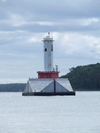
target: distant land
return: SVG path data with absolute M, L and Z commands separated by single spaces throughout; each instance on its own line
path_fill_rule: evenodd
M 0 92 L 21 92 L 25 89 L 26 83 L 12 83 L 8 84 L 0 84 Z
M 71 84 L 73 89 L 76 91 L 100 91 L 100 63 L 96 63 L 98 64 L 92 64 L 81 66 L 74 67 L 70 69 L 70 72 L 60 77 L 61 78 L 68 78 Z M 26 83 L 12 83 L 8 84 L 0 84 L 0 92 L 21 92 L 25 89 Z
M 70 69 L 70 72 L 65 75 L 64 75 L 60 77 L 67 78 L 68 78 L 74 90 L 81 91 L 100 91 L 100 63 L 96 63 L 98 64 L 93 64 L 81 66 L 78 66 L 74 68 L 74 67 Z

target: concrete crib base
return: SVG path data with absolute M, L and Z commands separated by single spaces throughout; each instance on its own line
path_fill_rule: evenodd
M 52 92 L 36 92 L 26 93 L 22 93 L 22 96 L 58 96 L 56 95 L 63 96 L 70 96 L 75 95 L 75 92 L 73 91 L 71 92 L 54 92 L 56 93 Z

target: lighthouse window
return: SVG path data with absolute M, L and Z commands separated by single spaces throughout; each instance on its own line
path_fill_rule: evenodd
M 45 51 L 47 51 L 47 48 L 45 48 Z
M 51 45 L 51 51 L 53 51 L 53 45 Z

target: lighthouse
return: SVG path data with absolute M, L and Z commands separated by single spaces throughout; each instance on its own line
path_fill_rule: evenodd
M 40 71 L 36 72 L 38 73 L 38 78 L 53 78 L 54 79 L 59 77 L 58 65 L 54 65 L 57 67 L 53 67 L 53 40 L 54 42 L 53 37 L 52 38 L 49 31 L 48 34 L 43 40 L 43 44 L 44 58 L 44 71 Z
M 51 38 L 49 31 L 48 34 L 43 40 L 44 46 L 44 71 L 53 71 L 53 41 L 54 41 L 52 37 Z
M 48 32 L 47 36 L 43 38 L 43 44 L 44 60 L 44 71 L 40 71 L 36 72 L 38 73 L 38 78 L 29 78 L 29 80 L 28 80 L 25 88 L 23 92 L 22 93 L 23 96 L 50 96 L 61 95 L 61 96 L 65 95 L 69 96 L 67 95 L 75 95 L 75 92 L 74 92 L 70 83 L 68 79 L 66 78 L 59 78 L 59 76 L 58 65 L 55 65 L 56 67 L 53 66 L 53 42 L 54 42 L 53 38 L 50 34 L 49 32 Z

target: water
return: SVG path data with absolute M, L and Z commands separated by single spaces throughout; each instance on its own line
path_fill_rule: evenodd
M 78 92 L 77 91 L 76 96 L 56 96 L 44 97 L 40 96 L 40 97 L 36 96 L 32 96 L 26 97 L 21 96 L 21 93 L 0 93 L 0 133 L 100 133 L 100 92 Z

